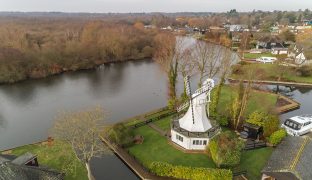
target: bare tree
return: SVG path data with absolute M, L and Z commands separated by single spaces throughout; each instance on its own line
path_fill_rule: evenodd
M 208 78 L 212 78 L 216 76 L 217 74 L 221 73 L 221 75 L 227 75 L 230 69 L 230 68 L 234 61 L 233 53 L 228 48 L 221 46 L 216 45 L 201 41 L 198 41 L 195 45 L 193 49 L 194 49 L 193 58 L 198 71 L 200 76 L 200 81 L 199 83 L 201 84 L 204 76 L 207 76 Z
M 238 114 L 237 119 L 234 119 L 234 126 L 236 130 L 238 129 L 239 125 L 240 125 L 247 107 L 248 102 L 250 98 L 253 85 L 253 79 L 257 79 L 257 76 L 261 76 L 262 74 L 262 73 L 259 69 L 259 71 L 254 68 L 248 68 L 250 69 L 246 70 L 245 77 L 247 82 L 243 88 L 241 97 L 239 105 L 241 106 L 238 109 Z
M 169 85 L 169 95 L 168 106 L 172 108 L 174 108 L 176 104 L 176 85 L 179 69 L 178 70 L 179 65 L 179 61 L 183 58 L 185 47 L 183 45 L 183 39 L 181 38 L 177 38 L 171 34 L 167 33 L 160 33 L 162 34 L 158 34 L 155 38 L 156 47 L 156 51 L 154 55 L 154 59 L 160 64 L 162 68 L 167 74 Z
M 182 58 L 181 58 L 179 63 L 178 70 L 181 74 L 183 78 L 184 79 L 187 75 L 191 75 L 194 69 L 195 65 L 194 66 L 194 61 L 192 59 L 192 48 L 186 48 L 183 52 Z M 186 85 L 187 84 L 183 83 L 184 87 L 184 90 L 182 96 L 182 100 L 185 100 L 187 97 L 186 89 Z
M 219 69 L 220 81 L 213 94 L 212 99 L 212 103 L 210 104 L 210 108 L 211 114 L 212 116 L 216 115 L 217 111 L 217 108 L 219 101 L 221 93 L 222 86 L 224 85 L 225 81 L 225 79 L 228 75 L 230 71 L 231 67 L 235 61 L 235 55 L 229 48 L 221 47 L 220 46 L 220 50 L 222 53 L 219 64 Z
M 249 50 L 249 44 L 251 37 L 250 33 L 248 32 L 243 32 L 241 36 L 241 40 L 240 47 L 239 47 L 241 51 L 241 55 L 243 59 L 245 55 L 245 52 L 248 48 Z
M 88 172 L 88 176 L 89 180 L 94 179 L 91 172 L 90 165 L 90 161 L 93 157 L 97 157 L 111 152 L 108 147 L 101 142 L 99 138 L 99 134 L 103 129 L 103 122 L 105 118 L 105 112 L 100 108 L 96 108 L 84 111 L 72 112 L 67 112 L 61 113 L 56 117 L 56 121 L 52 129 L 51 133 L 54 138 L 65 142 L 71 145 L 72 150 L 74 151 L 77 158 L 83 163 L 84 163 Z

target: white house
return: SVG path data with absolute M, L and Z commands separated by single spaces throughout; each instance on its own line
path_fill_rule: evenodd
M 272 48 L 271 51 L 272 54 L 277 55 L 281 55 L 286 54 L 287 56 L 288 52 L 288 48 Z
M 311 63 L 306 57 L 304 53 L 305 52 L 301 52 L 295 56 L 295 63 L 301 65 L 303 65 Z
M 187 112 L 183 116 L 173 119 L 171 131 L 171 140 L 178 145 L 185 149 L 190 150 L 205 150 L 208 144 L 210 139 L 220 131 L 219 127 L 213 127 L 210 121 L 207 116 L 207 105 L 210 101 L 210 92 L 214 86 L 214 81 L 211 79 L 207 79 L 203 84 L 201 88 L 197 89 L 192 95 L 189 90 L 190 98 L 189 102 L 182 107 L 177 109 L 180 111 L 184 108 L 188 107 Z M 189 83 L 186 79 L 187 86 L 185 87 L 189 87 Z
M 288 57 L 293 59 L 295 63 L 295 64 L 299 65 L 303 65 L 310 64 L 312 63 L 312 59 L 311 58 L 309 59 L 306 55 L 303 49 L 304 48 L 301 48 L 297 46 L 295 46 L 292 51 L 289 51 L 288 56 Z

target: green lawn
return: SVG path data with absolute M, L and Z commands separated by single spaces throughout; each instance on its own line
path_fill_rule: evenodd
M 273 94 L 270 94 L 262 92 L 257 91 L 253 91 L 250 96 L 250 98 L 248 102 L 247 108 L 245 112 L 245 116 L 247 116 L 251 113 L 255 111 L 269 112 L 271 110 L 275 107 L 277 100 L 277 95 Z M 228 115 L 231 107 L 231 103 L 235 97 L 236 95 L 237 87 L 231 86 L 223 86 L 221 91 L 220 100 L 217 108 L 219 113 L 222 114 Z
M 155 162 L 166 162 L 175 165 L 179 165 L 195 167 L 199 167 L 216 168 L 215 164 L 209 156 L 204 154 L 186 154 L 181 151 L 174 148 L 168 144 L 168 140 L 149 127 L 148 126 L 144 126 L 139 128 L 135 129 L 135 134 L 143 135 L 144 139 L 143 144 L 138 145 L 134 145 L 128 149 L 130 154 L 135 156 L 144 166 L 148 167 L 150 163 Z M 261 171 L 265 165 L 270 156 L 273 151 L 273 148 L 269 147 L 267 148 L 257 149 L 255 150 L 243 151 L 241 159 L 240 165 L 232 169 L 240 171 L 247 170 L 247 178 L 251 180 L 256 180 L 260 179 L 261 175 Z M 168 119 L 163 120 L 168 122 Z
M 285 67 L 287 66 L 279 67 L 278 65 L 274 64 L 263 64 L 253 63 L 251 64 L 246 64 L 241 66 L 240 68 L 242 73 L 240 74 L 232 74 L 231 77 L 237 79 L 246 79 L 246 74 L 243 72 L 247 72 L 249 68 L 250 69 L 254 69 L 260 73 L 258 73 L 252 78 L 255 80 L 270 80 L 275 81 L 278 79 L 281 69 L 285 72 L 284 73 L 281 79 L 281 81 L 295 82 L 308 83 L 312 83 L 312 76 L 306 77 L 298 76 L 294 67 Z
M 130 153 L 136 157 L 144 166 L 148 167 L 150 163 L 155 162 L 166 162 L 175 165 L 191 166 L 196 167 L 201 167 L 214 168 L 215 166 L 211 158 L 204 154 L 186 154 L 181 151 L 176 149 L 169 144 L 167 138 L 160 135 L 148 126 L 144 126 L 139 128 L 135 129 L 135 134 L 143 135 L 144 139 L 144 143 L 138 145 L 134 145 L 128 149 Z
M 69 145 L 59 142 L 54 142 L 54 145 L 50 147 L 46 145 L 37 144 L 35 145 L 28 145 L 20 147 L 17 148 L 12 150 L 12 154 L 18 156 L 23 154 L 27 152 L 31 152 L 33 154 L 37 155 L 38 159 L 39 165 L 44 165 L 57 170 L 61 171 L 68 166 L 64 166 L 71 163 L 72 167 L 70 172 L 68 169 L 63 172 L 67 172 L 66 175 L 65 179 L 68 180 L 87 180 L 87 172 L 85 166 L 77 159 L 75 157 Z
M 256 59 L 262 57 L 274 57 L 276 56 L 270 53 L 262 53 L 258 54 L 250 53 L 245 53 L 244 56 L 244 58 L 249 59 Z
M 241 170 L 247 170 L 247 178 L 250 180 L 257 180 L 261 179 L 261 171 L 266 164 L 273 151 L 273 148 L 269 147 L 265 148 L 263 148 L 254 150 L 244 151 L 242 154 L 240 165 L 240 166 L 237 167 Z
M 154 122 L 155 126 L 156 125 L 165 131 L 171 130 L 170 129 L 170 125 L 172 118 L 172 116 L 167 116 L 169 117 L 166 117 L 160 120 Z

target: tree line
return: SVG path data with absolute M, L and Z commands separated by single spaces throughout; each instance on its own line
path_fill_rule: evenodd
M 30 78 L 38 78 L 60 73 L 66 71 L 72 71 L 82 69 L 88 69 L 107 62 L 112 62 L 130 60 L 134 60 L 152 57 L 154 52 L 154 37 L 157 33 L 157 30 L 145 30 L 144 27 L 131 25 L 125 23 L 96 20 L 62 19 L 51 19 L 47 18 L 43 19 L 39 18 L 21 19 L 0 19 L 0 83 L 14 82 Z

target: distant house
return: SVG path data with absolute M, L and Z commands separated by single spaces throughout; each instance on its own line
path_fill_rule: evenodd
M 274 35 L 278 35 L 283 31 L 278 27 L 280 26 L 272 26 L 270 29 L 271 34 Z
M 256 46 L 257 49 L 264 49 L 271 50 L 273 48 L 286 48 L 284 47 L 284 43 L 278 36 L 274 36 L 268 35 L 269 36 L 264 36 L 259 39 Z
M 304 20 L 302 21 L 305 26 L 312 26 L 312 20 Z
M 304 49 L 299 45 L 295 45 L 293 49 L 292 50 L 288 52 L 288 57 L 294 60 L 295 63 L 299 65 L 304 65 L 312 63 L 312 54 L 311 52 L 306 53 Z
M 224 28 L 228 30 L 230 32 L 238 32 L 249 31 L 248 27 L 247 25 L 243 25 L 235 24 L 237 25 L 232 25 L 226 24 L 228 25 L 224 25 Z
M 163 27 L 160 29 L 164 30 L 167 30 L 172 31 L 174 29 L 170 26 L 166 26 L 168 27 Z
M 147 29 L 155 29 L 157 27 L 154 25 L 145 25 L 144 28 Z
M 306 137 L 300 137 L 288 136 L 282 141 L 280 145 L 277 146 L 273 152 L 267 164 L 262 171 L 262 180 L 301 180 L 299 179 L 308 180 L 312 180 L 312 173 L 311 169 L 312 165 L 312 143 L 310 138 Z
M 52 180 L 60 180 L 64 179 L 64 174 L 54 170 L 47 168 L 48 167 L 39 166 L 38 161 L 36 156 L 30 153 L 25 153 L 25 154 L 17 157 L 13 155 L 4 155 L 0 154 L 0 179 L 7 180 L 39 180 L 43 179 Z
M 302 25 L 304 26 L 291 25 L 286 27 L 288 28 L 287 29 L 291 32 L 295 34 L 303 33 L 305 30 L 312 28 L 312 26 Z
M 272 48 L 271 51 L 272 54 L 277 55 L 281 55 L 286 54 L 287 56 L 288 52 L 288 48 Z

